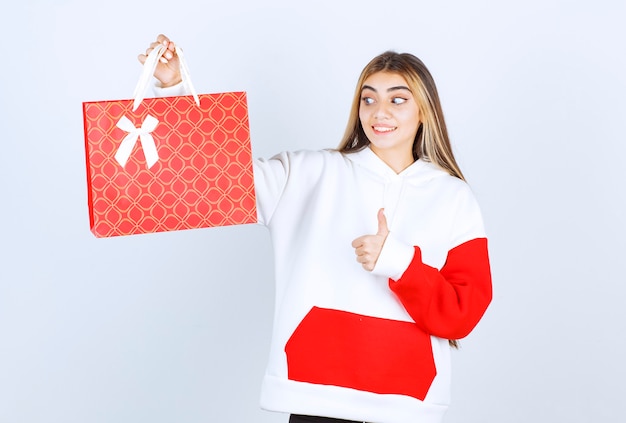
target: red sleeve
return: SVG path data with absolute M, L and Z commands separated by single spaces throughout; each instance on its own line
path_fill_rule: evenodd
M 416 247 L 413 259 L 399 281 L 389 280 L 389 287 L 398 297 L 416 324 L 431 335 L 447 339 L 460 339 L 468 335 L 480 320 L 492 299 L 491 276 L 486 238 L 478 238 L 466 242 L 449 251 L 446 262 L 440 271 L 423 263 L 420 248 Z

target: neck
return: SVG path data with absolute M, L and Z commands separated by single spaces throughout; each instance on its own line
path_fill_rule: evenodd
M 411 151 L 410 154 L 399 154 L 398 152 L 386 151 L 381 151 L 375 148 L 370 145 L 371 150 L 388 166 L 397 174 L 401 173 L 403 171 L 415 162 Z

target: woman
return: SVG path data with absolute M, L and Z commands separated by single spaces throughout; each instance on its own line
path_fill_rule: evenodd
M 291 413 L 290 422 L 333 421 L 337 419 L 365 422 L 440 422 L 449 402 L 450 380 L 450 346 L 473 330 L 491 301 L 491 281 L 487 245 L 480 211 L 452 154 L 435 84 L 424 64 L 412 55 L 387 52 L 371 60 L 359 79 L 345 136 L 337 150 L 286 152 L 267 160 L 256 160 L 254 169 L 259 222 L 269 227 L 275 254 L 276 306 L 270 356 L 262 387 L 261 406 L 269 410 Z M 168 48 L 154 74 L 160 82 L 159 95 L 184 95 L 174 43 L 161 34 L 145 54 L 161 43 Z M 146 54 L 138 57 L 144 63 Z

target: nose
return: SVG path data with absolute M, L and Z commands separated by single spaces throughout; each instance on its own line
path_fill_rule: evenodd
M 390 113 L 388 107 L 388 105 L 384 102 L 380 102 L 376 104 L 376 109 L 374 112 L 374 117 L 379 120 L 381 120 L 386 119 L 390 117 Z

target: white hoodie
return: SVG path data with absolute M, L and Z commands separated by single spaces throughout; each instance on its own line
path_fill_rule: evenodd
M 269 160 L 257 160 L 254 167 L 259 221 L 270 229 L 275 255 L 276 291 L 274 328 L 269 361 L 263 384 L 261 406 L 269 410 L 383 423 L 440 422 L 449 403 L 450 389 L 450 348 L 447 340 L 465 337 L 480 319 L 491 299 L 491 284 L 486 242 L 480 211 L 467 184 L 430 163 L 419 160 L 398 175 L 366 147 L 359 152 L 346 154 L 330 151 L 282 153 Z M 373 272 L 366 272 L 357 261 L 351 243 L 356 237 L 377 232 L 377 211 L 384 207 L 390 232 Z
M 447 340 L 464 338 L 479 321 L 491 300 L 491 281 L 487 245 L 480 210 L 467 184 L 428 162 L 418 160 L 398 175 L 370 150 L 366 148 L 358 152 L 345 154 L 330 150 L 282 153 L 269 160 L 255 160 L 254 168 L 258 221 L 269 228 L 274 249 L 276 286 L 274 323 L 270 354 L 262 389 L 261 406 L 267 410 L 378 423 L 433 423 L 441 421 L 450 401 L 450 348 Z M 355 238 L 378 232 L 377 212 L 383 207 L 390 230 L 373 272 L 366 272 L 358 262 L 351 244 Z M 173 87 L 154 90 L 159 97 L 185 94 L 183 83 Z

